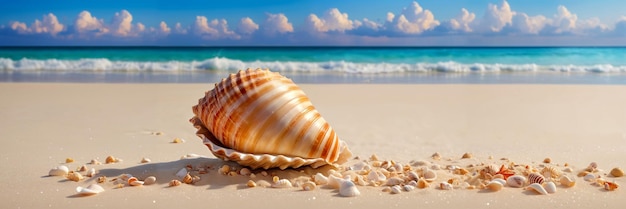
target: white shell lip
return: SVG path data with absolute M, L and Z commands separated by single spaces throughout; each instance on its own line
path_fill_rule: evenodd
M 309 166 L 313 168 L 317 168 L 329 164 L 328 162 L 321 158 L 306 158 L 291 156 L 267 154 L 257 154 L 240 152 L 223 146 L 213 135 L 202 123 L 198 117 L 193 117 L 190 121 L 198 130 L 196 134 L 203 140 L 203 142 L 214 155 L 219 158 L 228 161 L 234 161 L 241 165 L 249 167 L 253 169 L 261 168 L 266 169 L 279 167 L 282 170 L 289 168 L 298 168 L 304 166 Z M 340 141 L 341 145 L 345 146 L 344 142 Z
M 92 184 L 86 187 L 80 187 L 80 186 L 76 188 L 77 193 L 80 195 L 86 196 L 90 195 L 94 195 L 104 191 L 104 189 L 100 186 L 96 184 Z

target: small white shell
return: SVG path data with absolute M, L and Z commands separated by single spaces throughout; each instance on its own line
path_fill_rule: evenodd
M 325 176 L 321 173 L 317 173 L 313 178 L 314 182 L 318 185 L 324 185 L 328 184 L 328 177 Z
M 594 174 L 590 173 L 588 174 L 587 174 L 582 178 L 586 181 L 590 181 L 590 182 L 595 180 L 597 178 Z
M 49 176 L 63 176 L 68 174 L 69 170 L 69 168 L 68 167 L 64 165 L 61 165 L 51 169 L 49 172 Z
M 453 185 L 449 183 L 445 182 L 441 182 L 443 183 L 440 183 L 439 188 L 442 190 L 451 190 L 453 189 Z
M 356 186 L 352 181 L 346 180 L 342 182 L 339 189 L 339 195 L 343 197 L 352 197 L 360 195 L 360 191 L 358 190 Z
M 144 185 L 150 185 L 156 183 L 156 177 L 154 176 L 150 176 L 144 179 Z
M 306 182 L 302 184 L 302 189 L 305 191 L 311 191 L 316 189 L 316 183 L 309 181 Z
M 430 169 L 427 169 L 423 171 L 423 177 L 426 181 L 431 182 L 435 180 L 436 180 L 437 176 L 436 172 L 435 171 Z
M 551 194 L 556 193 L 557 188 L 556 187 L 555 183 L 553 182 L 547 182 L 544 186 L 544 188 L 547 192 Z
M 286 179 L 279 179 L 279 180 L 275 182 L 275 183 L 271 185 L 271 187 L 276 188 L 289 188 L 293 187 L 290 181 Z
M 104 190 L 100 185 L 96 184 L 92 184 L 86 187 L 77 187 L 76 190 L 79 196 L 80 195 L 85 196 L 97 194 L 104 191 Z
M 496 181 L 494 180 L 490 182 L 486 185 L 486 188 L 492 191 L 498 191 L 502 189 L 503 185 L 500 181 Z
M 526 181 L 526 179 L 524 176 L 518 175 L 512 175 L 514 176 L 510 176 L 506 181 L 507 185 L 511 187 L 520 188 L 524 186 Z
M 506 183 L 507 182 L 503 179 L 499 178 L 496 178 L 492 180 L 492 181 L 500 183 L 501 185 L 505 185 Z
M 385 175 L 378 171 L 372 171 L 368 174 L 367 178 L 371 181 L 377 183 L 382 182 L 387 180 L 385 179 L 387 179 Z
M 143 181 L 139 181 L 136 177 L 132 177 L 127 180 L 128 185 L 133 186 L 139 186 L 144 184 L 144 182 Z
M 88 177 L 92 177 L 95 176 L 96 172 L 95 168 L 93 168 L 89 169 L 86 173 L 87 178 Z
M 404 191 L 409 192 L 414 190 L 415 188 L 415 186 L 411 185 L 404 185 L 403 187 Z
M 187 169 L 185 168 L 181 168 L 175 175 L 180 178 L 181 178 L 185 177 L 188 173 Z
M 565 186 L 566 187 L 570 187 L 574 186 L 576 182 L 575 179 L 573 179 L 566 175 L 562 175 L 564 176 L 561 176 L 560 181 L 561 185 Z
M 544 187 L 540 184 L 536 183 L 532 183 L 525 189 L 535 191 L 536 193 L 544 195 L 547 195 L 548 193 Z
M 388 179 L 385 185 L 389 186 L 393 186 L 403 184 L 404 182 L 405 181 L 401 178 L 397 177 L 392 177 Z
M 528 176 L 529 184 L 537 183 L 541 185 L 542 184 L 544 183 L 545 179 L 546 178 L 542 175 L 538 173 L 530 173 Z
M 397 185 L 393 186 L 390 189 L 390 193 L 393 194 L 398 194 L 402 192 L 402 190 L 401 186 Z
M 328 181 L 327 185 L 331 188 L 335 189 L 339 189 L 341 185 L 341 184 L 344 180 L 340 178 L 333 175 L 331 175 L 328 177 Z

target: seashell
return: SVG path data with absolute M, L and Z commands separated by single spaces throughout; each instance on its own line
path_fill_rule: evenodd
M 590 173 L 591 172 L 595 171 L 598 167 L 597 163 L 596 162 L 592 162 L 588 165 L 587 169 Z
M 259 69 L 253 70 L 249 69 L 231 75 L 215 85 L 213 90 L 206 92 L 205 97 L 200 99 L 198 104 L 192 107 L 195 116 L 190 120 L 198 130 L 197 135 L 202 138 L 204 143 L 215 156 L 224 160 L 229 160 L 254 169 L 259 168 L 267 169 L 276 167 L 283 169 L 290 167 L 295 168 L 308 165 L 314 168 L 327 164 L 342 164 L 351 158 L 351 153 L 344 142 L 340 140 L 334 130 L 321 116 L 301 89 L 289 79 L 277 73 Z
M 69 168 L 68 167 L 64 165 L 61 165 L 54 168 L 52 168 L 49 172 L 49 176 L 64 176 L 68 174 L 69 170 Z
M 150 176 L 144 179 L 144 185 L 150 185 L 156 183 L 156 177 L 154 176 Z
M 152 161 L 149 159 L 149 158 L 143 157 L 140 162 L 141 163 L 148 163 Z
M 542 175 L 538 173 L 530 173 L 528 176 L 529 184 L 537 183 L 541 185 L 542 184 L 544 183 L 545 179 L 546 178 Z
M 556 193 L 557 188 L 556 187 L 555 183 L 553 182 L 547 182 L 544 186 L 544 188 L 547 192 L 551 194 Z
M 80 186 L 76 188 L 76 193 L 77 191 L 78 195 L 85 196 L 94 195 L 103 192 L 104 190 L 100 185 L 94 184 L 92 184 L 86 187 L 80 187 Z
M 390 193 L 393 194 L 398 194 L 402 192 L 402 187 L 400 185 L 397 185 L 390 187 Z
M 74 159 L 72 158 L 66 158 L 65 163 L 70 163 L 74 162 Z
M 169 186 L 172 187 L 181 185 L 182 183 L 181 181 L 174 179 L 175 180 L 171 180 L 169 183 Z
M 95 165 L 99 165 L 102 163 L 100 162 L 96 159 L 92 159 L 89 164 Z
M 369 185 L 368 184 L 365 180 L 363 176 L 359 175 L 357 176 L 356 177 L 355 183 L 358 185 L 363 186 Z
M 486 188 L 492 191 L 498 191 L 502 189 L 503 185 L 500 181 L 494 181 L 496 180 L 489 182 L 486 186 Z
M 193 177 L 188 173 L 183 177 L 182 182 L 186 184 L 192 184 L 193 182 Z
M 566 187 L 570 187 L 574 186 L 576 182 L 575 179 L 573 179 L 566 175 L 565 175 L 561 176 L 561 177 L 559 182 L 562 183 L 560 184 Z
M 93 177 L 96 173 L 96 172 L 95 168 L 92 168 L 88 170 L 85 175 L 88 177 Z
M 461 158 L 464 159 L 468 159 L 473 157 L 474 156 L 470 153 L 464 153 Z
M 288 179 L 279 179 L 278 181 L 274 182 L 275 183 L 270 186 L 273 188 L 289 188 L 294 187 Z
M 439 188 L 442 190 L 451 190 L 453 189 L 453 185 L 449 183 L 445 182 L 441 182 L 443 183 L 440 183 Z
M 226 165 L 222 165 L 219 170 L 219 174 L 220 173 L 224 175 L 228 174 L 230 171 L 230 166 L 225 164 Z
M 133 186 L 139 186 L 144 184 L 144 182 L 143 181 L 139 181 L 136 177 L 133 177 L 129 178 L 127 182 L 128 182 L 128 185 Z
M 427 161 L 423 160 L 420 160 L 416 161 L 411 161 L 411 165 L 414 166 L 429 166 L 431 163 Z
M 417 182 L 417 188 L 424 189 L 424 188 L 428 188 L 430 185 L 431 184 L 422 178 L 420 178 Z
M 409 180 L 418 180 L 419 178 L 419 174 L 418 174 L 414 171 L 410 171 L 409 173 L 408 171 L 408 176 Z
M 257 186 L 264 187 L 270 187 L 273 185 L 269 182 L 264 180 L 258 180 L 256 183 Z
M 440 160 L 441 158 L 441 154 L 437 152 L 435 152 L 435 153 L 431 155 L 431 158 L 435 160 Z
M 389 178 L 386 182 L 385 185 L 390 186 L 392 186 L 399 185 L 404 183 L 404 179 L 397 177 L 393 177 Z
M 624 176 L 624 172 L 621 168 L 617 167 L 613 168 L 610 172 L 610 174 L 614 177 L 620 177 Z
M 547 195 L 548 193 L 544 187 L 541 184 L 537 183 L 533 183 L 526 187 L 526 190 L 531 190 L 537 192 L 538 194 Z
M 318 185 L 324 185 L 328 184 L 328 177 L 325 176 L 321 173 L 315 173 L 317 174 L 313 176 L 313 178 L 314 182 Z
M 482 171 L 487 174 L 490 174 L 491 176 L 496 175 L 496 174 L 500 169 L 501 166 L 495 165 L 496 164 L 492 164 L 485 166 Z
M 412 181 L 408 181 L 410 182 L 406 184 L 408 185 L 412 185 L 411 186 L 417 187 L 418 185 L 417 181 L 413 180 L 410 180 Z
M 566 167 L 568 168 L 563 169 L 564 172 L 571 173 L 573 172 L 573 169 L 570 167 Z
M 404 185 L 403 187 L 404 191 L 409 192 L 414 190 L 415 188 L 415 186 L 411 185 Z
M 106 182 L 107 178 L 106 180 L 106 176 L 99 176 L 96 180 L 97 183 L 102 183 Z
M 435 171 L 430 169 L 427 169 L 423 171 L 423 177 L 426 181 L 431 182 L 435 180 L 436 180 L 437 176 L 436 172 Z
M 180 178 L 181 178 L 185 177 L 188 173 L 187 169 L 185 168 L 181 168 L 175 175 Z
M 78 168 L 78 170 L 79 172 L 83 172 L 88 170 L 86 166 L 87 165 L 82 165 L 82 166 Z
M 592 181 L 596 179 L 597 178 L 594 174 L 590 173 L 587 174 L 582 178 L 586 181 Z
M 79 173 L 77 172 L 71 172 L 73 173 L 69 173 L 66 177 L 68 179 L 72 181 L 78 182 L 79 181 L 85 178 Z
M 511 187 L 520 188 L 524 186 L 526 181 L 526 179 L 524 176 L 518 175 L 512 175 L 514 176 L 510 176 L 506 181 L 507 185 Z
M 173 139 L 172 143 L 183 143 L 186 141 L 184 139 L 180 138 L 176 138 L 174 139 Z
M 105 163 L 108 164 L 120 162 L 120 159 L 116 158 L 112 156 L 107 156 L 106 160 L 105 158 Z
M 378 171 L 372 171 L 367 175 L 367 179 L 375 183 L 386 181 L 386 176 Z
M 548 157 L 544 159 L 543 162 L 544 163 L 551 163 L 551 158 Z
M 335 189 L 339 189 L 341 184 L 344 180 L 338 177 L 333 175 L 329 175 L 328 180 L 328 181 L 327 185 L 331 188 Z
M 609 181 L 605 182 L 604 181 L 604 186 L 605 190 L 612 191 L 613 191 L 620 187 L 619 186 L 617 183 L 613 182 L 607 182 Z
M 550 179 L 555 179 L 561 176 L 561 172 L 556 168 L 551 166 L 547 166 L 542 169 L 541 174 L 545 177 L 552 178 Z
M 360 192 L 356 186 L 352 181 L 343 181 L 340 186 L 339 189 L 339 195 L 343 197 L 354 197 L 360 195 Z
M 302 184 L 302 186 L 303 190 L 306 191 L 311 191 L 316 189 L 316 183 L 309 181 L 308 181 Z
M 250 180 L 245 184 L 249 187 L 256 187 L 257 185 L 254 181 Z
M 239 172 L 239 174 L 243 176 L 247 176 L 251 174 L 251 173 L 250 169 L 246 168 L 242 168 Z
M 491 181 L 493 182 L 497 182 L 503 185 L 508 184 L 505 182 L 507 181 L 501 178 L 495 178 Z

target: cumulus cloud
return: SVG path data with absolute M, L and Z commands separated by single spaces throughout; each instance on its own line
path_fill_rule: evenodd
M 187 34 L 187 28 L 183 27 L 181 23 L 179 22 L 178 21 L 175 25 L 175 33 L 180 34 Z
M 262 27 L 266 34 L 269 35 L 279 34 L 290 33 L 294 31 L 293 25 L 289 22 L 287 17 L 283 14 L 282 13 L 276 14 L 266 13 L 267 17 Z
M 43 16 L 41 21 L 37 19 L 33 22 L 29 28 L 25 23 L 16 21 L 11 23 L 11 29 L 20 33 L 31 34 L 29 33 L 42 34 L 50 34 L 54 36 L 60 32 L 64 30 L 65 26 L 58 21 L 57 17 L 54 14 L 50 13 Z
M 259 29 L 259 25 L 254 22 L 251 18 L 247 17 L 240 19 L 240 21 L 237 31 L 242 34 L 251 34 L 258 30 Z
M 499 7 L 493 4 L 489 4 L 487 10 L 477 26 L 478 29 L 484 32 L 498 32 L 502 30 L 506 26 L 512 24 L 512 20 L 515 13 L 511 8 L 507 1 L 503 1 L 501 6 Z
M 576 28 L 576 23 L 578 19 L 577 15 L 576 14 L 572 14 L 565 6 L 560 5 L 557 9 L 557 13 L 554 18 L 552 26 L 556 27 L 556 33 L 569 32 Z
M 77 33 L 81 34 L 90 33 L 95 33 L 96 35 L 103 34 L 108 32 L 108 30 L 104 25 L 103 20 L 97 18 L 91 15 L 91 13 L 87 11 L 83 11 L 78 14 L 78 15 L 74 22 L 74 29 Z
M 327 32 L 331 31 L 344 32 L 348 30 L 351 30 L 356 27 L 352 20 L 349 19 L 347 13 L 342 13 L 336 8 L 331 8 L 324 14 L 322 18 L 320 18 L 314 14 L 310 14 L 306 20 L 307 30 L 314 32 Z
M 387 13 L 387 18 L 390 27 L 396 32 L 404 34 L 420 34 L 425 31 L 432 29 L 440 24 L 440 22 L 434 18 L 434 16 L 432 12 L 428 10 L 424 10 L 418 3 L 414 1 L 397 16 L 392 13 Z
M 459 30 L 465 32 L 471 32 L 472 30 L 469 24 L 473 22 L 475 18 L 475 14 L 470 12 L 464 8 L 462 8 L 461 13 L 454 18 L 450 20 L 449 24 L 453 30 Z
M 133 18 L 131 14 L 126 10 L 122 10 L 122 11 L 115 13 L 115 14 L 111 22 L 110 29 L 113 35 L 120 36 L 127 36 L 134 35 L 130 32 L 132 32 L 132 22 Z
M 232 31 L 228 29 L 228 25 L 226 19 L 213 19 L 210 23 L 205 16 L 197 16 L 193 27 L 194 33 L 206 39 L 213 39 L 228 38 L 237 39 L 241 37 Z
M 171 27 L 170 29 L 164 21 L 161 21 L 159 25 L 159 31 L 158 29 L 159 34 L 168 35 L 171 31 Z
M 544 28 L 546 24 L 549 24 L 550 20 L 545 17 L 541 15 L 533 16 L 528 16 L 527 14 L 523 13 L 516 13 L 512 20 L 512 28 L 516 29 L 518 33 L 527 34 L 537 34 Z

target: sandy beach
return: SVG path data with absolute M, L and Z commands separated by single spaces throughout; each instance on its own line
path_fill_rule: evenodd
M 335 190 L 326 188 L 304 191 L 300 188 L 277 189 L 245 186 L 250 177 L 222 175 L 217 171 L 224 163 L 239 169 L 237 164 L 216 159 L 195 134 L 195 130 L 188 121 L 192 115 L 191 108 L 214 84 L 107 84 L 85 83 L 0 83 L 0 125 L 1 129 L 0 164 L 0 200 L 5 208 L 258 208 L 404 208 L 623 208 L 626 203 L 624 196 L 626 177 L 616 178 L 606 174 L 614 167 L 626 168 L 626 86 L 590 85 L 372 85 L 362 84 L 332 85 L 300 85 L 320 112 L 361 161 L 376 155 L 380 159 L 406 164 L 421 160 L 442 165 L 516 164 L 539 166 L 546 157 L 551 159 L 550 165 L 563 169 L 568 165 L 573 171 L 567 174 L 577 178 L 576 186 L 569 188 L 560 186 L 555 194 L 541 195 L 519 188 L 506 187 L 496 192 L 480 189 L 439 190 L 435 185 L 454 175 L 444 169 L 438 170 L 439 177 L 429 188 L 394 194 L 382 191 L 383 187 L 359 186 L 360 196 L 347 198 L 338 196 Z M 99 172 L 97 176 L 106 176 L 109 180 L 102 184 L 106 192 L 86 197 L 76 196 L 76 187 L 95 183 L 97 178 L 89 178 L 76 182 L 57 176 L 48 176 L 48 171 L 58 165 L 67 165 L 72 171 L 84 165 Z M 596 161 L 600 170 L 597 175 L 623 186 L 610 192 L 575 175 Z M 168 187 L 170 180 L 177 179 L 176 172 L 187 166 L 209 168 L 197 183 Z M 268 177 L 255 170 L 256 178 L 271 181 L 273 175 L 289 179 L 328 171 L 323 169 L 302 168 L 284 170 L 268 170 Z M 122 174 L 131 174 L 141 179 L 150 176 L 157 176 L 157 184 L 118 188 L 110 180 Z M 114 156 L 124 161 L 112 164 L 104 164 L 106 156 Z M 180 159 L 187 154 L 197 154 L 198 158 Z M 87 164 L 93 159 L 99 160 L 103 165 Z M 460 159 L 464 153 L 472 153 L 472 158 Z M 430 157 L 438 152 L 443 158 L 436 160 Z M 151 159 L 150 163 L 139 163 L 143 157 Z M 184 139 L 184 143 L 171 143 L 176 138 Z M 66 158 L 72 158 L 74 162 L 66 164 Z

